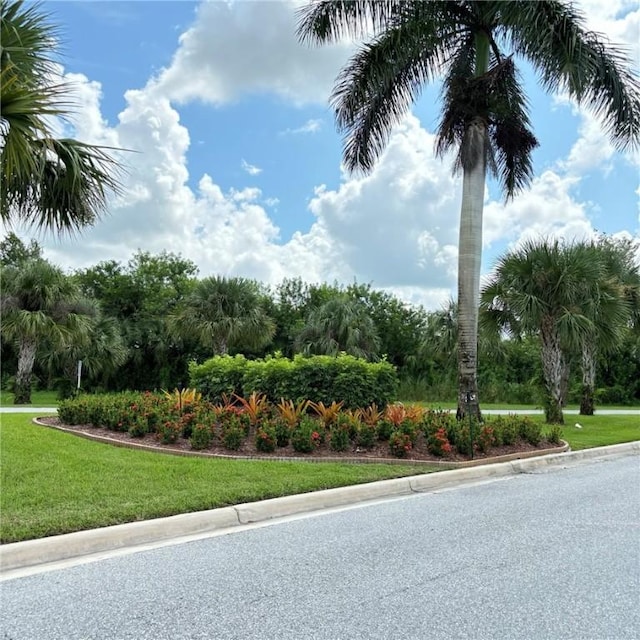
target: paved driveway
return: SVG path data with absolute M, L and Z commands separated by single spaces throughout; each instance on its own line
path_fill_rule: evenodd
M 0 626 L 3 640 L 284 639 L 457 639 L 637 639 L 640 635 L 640 459 L 636 456 L 563 468 L 549 467 L 541 472 L 306 517 L 217 537 L 2 582 Z

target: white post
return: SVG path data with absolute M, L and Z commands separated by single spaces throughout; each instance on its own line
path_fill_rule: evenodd
M 81 382 L 82 364 L 82 360 L 78 360 L 77 367 L 77 390 L 80 390 Z

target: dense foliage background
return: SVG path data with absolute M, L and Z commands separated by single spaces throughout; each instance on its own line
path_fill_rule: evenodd
M 310 283 L 290 278 L 271 288 L 262 283 L 238 278 L 199 278 L 195 263 L 172 253 L 151 254 L 138 251 L 125 265 L 111 260 L 62 276 L 76 293 L 75 312 L 93 317 L 93 333 L 80 344 L 72 326 L 63 327 L 64 341 L 40 340 L 32 375 L 33 388 L 58 389 L 63 396 L 75 390 L 77 358 L 88 364 L 97 359 L 101 364 L 83 369 L 82 389 L 104 391 L 170 389 L 189 384 L 189 363 L 200 363 L 220 353 L 217 340 L 206 339 L 207 332 L 225 336 L 225 353 L 242 354 L 250 360 L 278 353 L 288 357 L 298 354 L 335 354 L 344 352 L 373 361 L 384 359 L 396 367 L 400 378 L 399 398 L 406 400 L 451 401 L 456 399 L 456 368 L 457 310 L 454 302 L 435 312 L 408 305 L 390 293 L 372 288 L 369 284 Z M 535 331 L 507 335 L 483 326 L 479 337 L 481 402 L 543 403 L 544 391 L 539 341 Z M 640 332 L 635 322 L 624 329 L 620 344 L 610 352 L 598 356 L 596 376 L 596 402 L 623 404 L 640 402 Z M 12 233 L 0 245 L 3 292 L 36 261 L 44 262 L 37 242 L 26 246 Z M 18 365 L 18 346 L 9 334 L 2 333 L 2 388 L 13 389 Z M 579 402 L 581 386 L 580 351 L 567 345 L 567 402 Z M 208 323 L 192 311 L 202 307 L 217 319 Z M 53 321 L 64 325 L 63 317 L 52 315 Z M 190 330 L 181 332 L 188 314 Z M 8 310 L 3 298 L 3 316 Z

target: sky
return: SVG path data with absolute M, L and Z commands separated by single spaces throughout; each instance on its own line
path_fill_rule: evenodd
M 403 122 L 394 129 L 387 147 L 370 175 L 350 175 L 341 165 L 342 142 L 328 102 L 333 82 L 356 45 L 349 42 L 318 48 L 299 44 L 295 35 L 295 9 L 302 3 L 292 0 L 190 2 L 186 1 L 48 1 L 42 4 L 63 32 L 63 73 L 73 85 L 77 109 L 69 133 L 84 141 L 124 149 L 123 194 L 110 200 L 107 214 L 93 227 L 71 237 L 14 228 L 23 239 L 37 238 L 50 261 L 70 271 L 113 259 L 125 264 L 136 250 L 177 253 L 197 263 L 200 277 L 216 275 L 249 277 L 274 285 L 286 277 L 300 277 L 309 282 L 367 283 L 429 309 L 439 308 L 456 290 L 458 225 L 461 197 L 461 178 L 452 174 L 452 158 L 435 158 L 433 132 L 439 116 L 439 86 L 428 87 Z M 530 237 L 588 238 L 599 232 L 640 239 L 639 186 L 640 153 L 615 151 L 596 118 L 561 95 L 544 94 L 531 68 L 520 64 L 530 102 L 533 128 L 541 146 L 534 152 L 535 176 L 530 186 L 507 204 L 496 184 L 489 180 L 485 197 L 483 271 L 486 277 L 500 255 Z M 635 0 L 584 0 L 577 4 L 585 12 L 588 27 L 627 47 L 635 69 L 640 68 L 640 4 Z

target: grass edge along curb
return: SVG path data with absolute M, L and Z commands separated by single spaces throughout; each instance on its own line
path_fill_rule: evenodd
M 477 467 L 449 470 L 431 474 L 405 477 L 276 498 L 215 509 L 99 528 L 0 546 L 0 568 L 3 573 L 2 579 L 11 579 L 9 571 L 127 548 L 165 542 L 191 536 L 203 537 L 242 525 L 267 521 L 287 516 L 384 498 L 428 492 L 464 483 L 530 472 L 538 468 L 569 462 L 599 458 L 603 459 L 625 455 L 640 455 L 640 441 L 549 455 L 542 457 L 483 465 Z
M 217 459 L 275 461 L 292 462 L 366 464 L 404 464 L 437 466 L 446 469 L 464 468 L 524 459 L 565 452 L 570 450 L 570 445 L 565 441 L 561 439 L 562 444 L 557 447 L 515 453 L 484 458 L 479 458 L 463 461 L 429 460 L 398 458 L 377 458 L 352 456 L 348 457 L 339 457 L 325 456 L 321 457 L 305 456 L 275 456 L 219 454 L 174 448 L 166 445 L 160 447 L 134 442 L 125 441 L 76 429 L 71 429 L 58 425 L 51 425 L 43 422 L 38 417 L 31 419 L 34 424 L 67 433 L 90 440 L 119 447 L 185 457 L 200 457 Z

